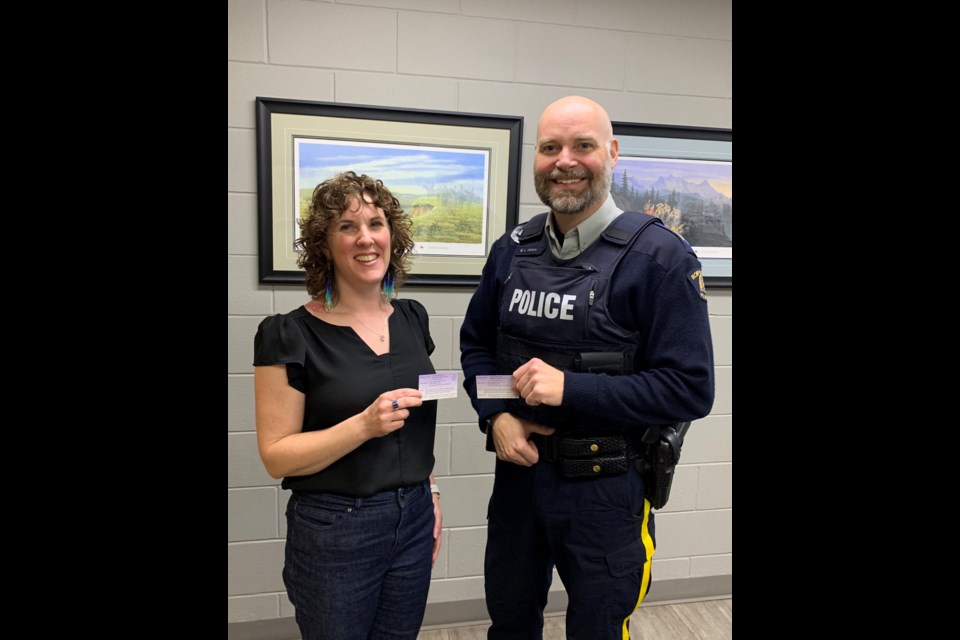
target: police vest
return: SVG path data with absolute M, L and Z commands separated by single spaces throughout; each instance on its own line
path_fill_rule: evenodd
M 620 327 L 610 319 L 607 308 L 612 274 L 639 234 L 651 224 L 663 224 L 658 218 L 647 214 L 627 211 L 618 216 L 586 251 L 568 261 L 558 260 L 550 250 L 548 237 L 544 230 L 547 213 L 538 214 L 512 234 L 518 243 L 502 289 L 497 344 L 497 368 L 499 374 L 510 374 L 530 358 L 537 357 L 560 370 L 618 375 L 632 372 L 635 354 L 640 338 L 638 332 Z M 529 406 L 521 399 L 508 400 L 509 411 L 516 416 L 559 429 L 589 429 L 599 426 L 591 424 L 588 416 L 578 416 L 557 407 Z M 621 425 L 607 424 L 602 428 L 618 430 L 630 427 L 632 423 L 625 420 Z

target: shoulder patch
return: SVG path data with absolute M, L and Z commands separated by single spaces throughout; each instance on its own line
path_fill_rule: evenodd
M 510 237 L 515 243 L 519 243 L 520 236 L 523 232 L 523 229 L 526 223 L 524 223 L 515 227 L 511 232 Z
M 707 296 L 704 281 L 701 269 L 698 269 L 689 275 L 688 279 L 695 289 L 702 300 L 707 301 Z

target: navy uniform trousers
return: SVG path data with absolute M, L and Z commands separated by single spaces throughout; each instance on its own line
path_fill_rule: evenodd
M 567 640 L 628 640 L 628 620 L 650 588 L 650 568 L 655 548 L 654 515 L 644 495 L 643 480 L 634 465 L 621 475 L 571 479 L 563 478 L 557 465 L 543 460 L 529 468 L 497 459 L 494 486 L 488 508 L 488 538 L 485 556 L 485 591 L 487 607 L 492 623 L 487 636 L 489 640 L 538 640 L 542 639 L 543 615 L 555 565 L 569 598 L 566 616 Z

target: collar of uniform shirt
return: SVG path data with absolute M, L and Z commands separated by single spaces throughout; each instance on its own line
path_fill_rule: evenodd
M 565 234 L 563 244 L 559 242 L 554 225 L 552 213 L 548 214 L 546 224 L 547 233 L 551 250 L 554 256 L 562 260 L 567 260 L 577 256 L 588 248 L 600 235 L 605 228 L 618 216 L 623 212 L 614 202 L 612 196 L 608 193 L 607 198 L 597 211 Z

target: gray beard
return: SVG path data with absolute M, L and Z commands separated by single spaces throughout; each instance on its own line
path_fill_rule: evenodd
M 561 194 L 555 195 L 551 193 L 552 184 L 550 180 L 565 177 L 585 177 L 578 173 L 570 174 L 555 171 L 545 176 L 535 175 L 535 189 L 542 202 L 551 208 L 554 213 L 576 215 L 597 204 L 604 200 L 612 185 L 612 172 L 606 162 L 600 174 L 588 175 L 588 187 L 581 195 L 567 194 Z

